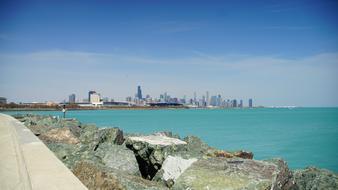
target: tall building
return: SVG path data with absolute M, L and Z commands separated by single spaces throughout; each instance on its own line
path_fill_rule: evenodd
M 249 99 L 249 107 L 252 108 L 253 106 L 253 100 L 251 99 Z
M 203 94 L 202 98 L 202 102 L 201 106 L 204 107 L 206 107 L 206 98 Z
M 160 96 L 160 102 L 165 102 L 164 95 L 162 93 Z
M 71 94 L 70 96 L 69 94 L 69 102 L 70 104 L 74 104 L 76 101 L 76 95 L 75 94 Z
M 217 106 L 217 96 L 211 96 L 210 103 L 210 105 L 215 106 Z
M 141 86 L 138 86 L 137 89 L 137 97 L 140 101 L 142 99 L 142 95 Z
M 132 97 L 128 96 L 127 98 L 126 96 L 126 101 L 128 102 L 132 102 Z
M 209 92 L 207 90 L 206 95 L 206 106 L 209 106 L 210 102 L 209 97 Z
M 88 94 L 88 102 L 92 102 L 91 99 L 91 95 L 96 93 L 96 91 L 89 91 Z
M 217 96 L 217 106 L 221 106 L 222 98 L 220 94 Z
M 7 104 L 7 99 L 4 97 L 0 97 L 0 104 Z
M 95 104 L 100 104 L 101 102 L 101 98 L 100 94 L 96 93 L 92 93 L 90 96 L 90 103 Z
M 194 99 L 194 104 L 198 103 L 197 102 L 197 95 L 195 91 L 194 93 L 194 97 L 193 101 Z
M 237 100 L 235 99 L 233 100 L 232 101 L 232 107 L 237 107 Z
M 238 106 L 239 107 L 241 107 L 242 109 L 243 105 L 243 100 L 240 100 L 240 102 Z
M 167 93 L 166 91 L 164 94 L 164 102 L 168 103 L 170 98 Z

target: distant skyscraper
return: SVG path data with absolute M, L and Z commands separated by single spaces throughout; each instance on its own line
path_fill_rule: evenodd
M 69 102 L 70 104 L 74 104 L 76 101 L 76 95 L 75 94 L 71 94 L 70 96 L 69 94 Z
M 194 97 L 193 101 L 194 99 L 194 104 L 198 103 L 197 102 L 197 96 L 195 91 L 194 93 Z
M 164 95 L 164 102 L 169 102 L 169 98 L 167 92 L 165 92 Z
M 206 95 L 206 106 L 209 106 L 210 101 L 209 98 L 209 92 L 207 90 Z
M 210 103 L 210 105 L 215 106 L 217 106 L 217 96 L 211 96 Z
M 137 98 L 141 100 L 142 99 L 142 95 L 141 86 L 138 86 L 137 89 Z
M 6 104 L 7 103 L 7 99 L 4 97 L 0 97 L 0 104 Z
M 232 101 L 232 107 L 237 107 L 237 100 L 235 99 L 233 100 Z
M 217 96 L 217 105 L 215 106 L 221 106 L 222 98 L 220 94 Z
M 202 106 L 205 107 L 206 105 L 206 97 L 204 96 L 202 96 Z
M 128 96 L 130 97 L 126 97 L 126 101 L 128 102 L 132 102 L 132 97 Z
M 100 94 L 96 93 L 92 93 L 90 96 L 90 103 L 95 104 L 99 104 L 101 102 L 101 98 Z
M 243 107 L 243 100 L 240 100 L 239 106 L 237 107 Z
M 91 95 L 97 93 L 94 91 L 89 91 L 88 94 L 88 102 L 91 102 Z
M 253 100 L 251 99 L 249 99 L 249 107 L 252 108 L 253 106 Z

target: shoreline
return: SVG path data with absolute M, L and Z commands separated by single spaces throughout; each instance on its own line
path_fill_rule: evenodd
M 67 108 L 67 111 L 79 111 L 94 110 L 92 111 L 99 110 L 187 110 L 185 109 L 194 110 L 242 110 L 263 109 L 295 109 L 304 108 L 317 109 L 324 108 L 333 109 L 337 109 L 338 107 L 333 106 L 331 107 L 296 107 L 292 108 L 286 107 L 266 107 L 262 106 L 249 108 L 249 107 L 236 108 L 226 107 L 215 107 L 211 108 L 197 107 L 198 108 L 185 106 L 183 107 L 160 107 L 140 106 L 130 107 L 122 106 L 120 107 L 83 107 L 71 108 Z M 54 108 L 34 108 L 30 107 L 22 108 L 6 108 L 0 107 L 0 112 L 30 111 L 58 111 L 62 112 L 62 110 L 60 107 Z
M 188 109 L 193 110 L 223 110 L 242 109 L 259 109 L 264 107 L 245 108 L 199 108 L 179 107 L 114 107 L 112 108 L 68 108 L 67 111 L 77 111 L 96 110 L 184 110 Z M 61 111 L 59 112 L 63 111 L 59 109 L 45 108 L 23 108 L 5 109 L 1 109 L 0 107 L 0 111 L 8 112 L 13 111 Z
M 126 189 L 184 189 L 188 188 L 199 189 L 206 187 L 222 187 L 231 189 L 233 183 L 227 183 L 228 180 L 237 181 L 236 185 L 244 188 L 253 185 L 259 189 L 255 181 L 262 181 L 258 184 L 270 189 L 304 189 L 306 185 L 323 185 L 329 182 L 338 186 L 338 179 L 337 174 L 329 171 L 312 167 L 299 170 L 290 170 L 285 161 L 280 159 L 262 160 L 255 160 L 253 153 L 241 150 L 236 152 L 221 150 L 211 147 L 202 141 L 198 137 L 190 136 L 182 138 L 169 132 L 160 132 L 152 134 L 137 135 L 133 134 L 125 134 L 120 128 L 98 128 L 94 125 L 83 124 L 75 119 L 60 119 L 49 116 L 26 115 L 18 118 L 55 153 L 60 160 L 66 164 L 83 183 L 90 189 L 94 189 L 99 186 L 90 186 L 94 180 L 88 176 L 94 171 L 107 175 L 102 180 L 113 180 L 122 187 Z M 199 183 L 187 180 L 192 177 L 199 179 Z M 275 186 L 275 182 L 280 184 L 280 188 L 270 188 Z M 277 174 L 277 178 L 273 177 L 271 170 Z M 224 176 L 224 172 L 231 172 Z M 317 176 L 313 180 L 311 176 Z M 245 180 L 248 176 L 251 180 Z M 236 176 L 233 180 L 231 176 Z

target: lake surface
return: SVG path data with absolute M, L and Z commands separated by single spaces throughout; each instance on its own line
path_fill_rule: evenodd
M 215 110 L 193 109 L 184 110 L 180 109 L 176 110 L 117 110 L 67 111 L 67 117 L 73 117 L 78 119 L 84 123 L 94 123 L 101 127 L 120 127 L 124 131 L 130 133 L 150 133 L 158 131 L 171 131 L 178 134 L 182 137 L 189 135 L 194 135 L 199 137 L 210 145 L 220 149 L 231 150 L 248 150 L 254 152 L 254 159 L 267 159 L 275 157 L 280 157 L 286 160 L 291 168 L 301 168 L 311 165 L 329 169 L 338 172 L 338 108 L 297 108 L 293 109 L 279 108 L 260 108 L 258 109 L 221 109 Z M 18 113 L 31 113 L 63 116 L 61 112 L 51 111 L 30 111 Z M 4 112 L 8 114 L 14 114 L 19 112 Z

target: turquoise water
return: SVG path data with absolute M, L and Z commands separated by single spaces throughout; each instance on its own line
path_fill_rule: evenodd
M 260 109 L 237 109 L 215 110 L 111 110 L 79 111 L 71 111 L 67 112 L 67 116 L 76 118 L 85 123 L 94 123 L 100 126 L 110 126 L 119 127 L 126 132 L 130 132 L 151 133 L 157 131 L 171 131 L 178 134 L 182 137 L 189 135 L 197 135 L 210 145 L 221 149 L 230 150 L 237 150 L 241 149 L 253 151 L 256 159 L 266 159 L 276 157 L 280 157 L 286 160 L 291 168 L 302 168 L 306 166 L 313 165 L 329 169 L 338 172 L 338 108 L 297 108 L 293 109 L 273 108 L 262 108 Z M 31 113 L 57 115 L 62 116 L 61 112 L 50 111 L 38 112 L 29 112 Z M 13 114 L 18 112 L 7 112 L 6 113 Z

